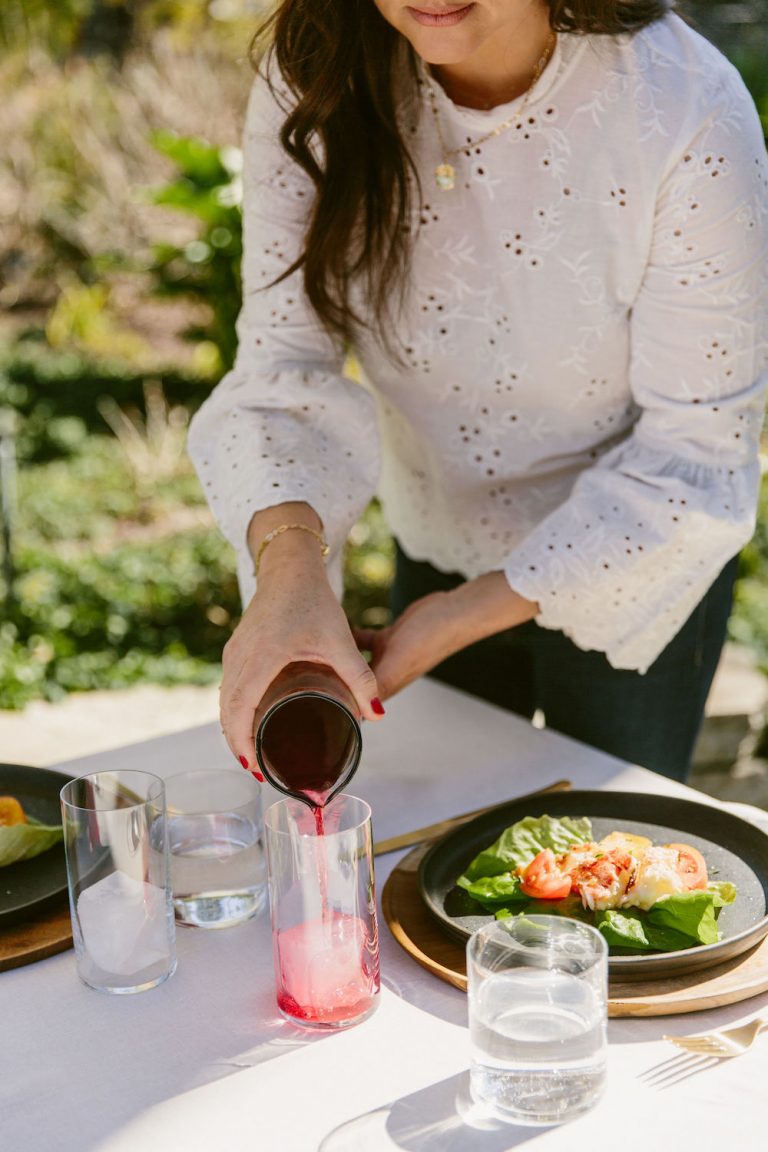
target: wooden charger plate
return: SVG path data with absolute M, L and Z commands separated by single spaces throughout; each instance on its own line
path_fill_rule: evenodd
M 768 990 L 768 936 L 748 952 L 704 971 L 646 980 L 612 982 L 609 987 L 608 1013 L 610 1017 L 671 1015 L 709 1009 L 741 1001 Z M 430 844 L 423 844 L 416 848 L 399 862 L 390 875 L 382 890 L 382 909 L 388 925 L 398 943 L 423 967 L 441 979 L 465 992 L 467 985 L 464 947 L 443 933 L 429 915 L 419 892 L 417 880 L 420 861 Z
M 0 972 L 40 960 L 69 949 L 73 943 L 71 919 L 68 900 L 66 896 L 53 905 L 21 922 L 13 924 L 0 930 Z

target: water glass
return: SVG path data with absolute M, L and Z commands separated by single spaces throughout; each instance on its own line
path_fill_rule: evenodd
M 379 992 L 379 960 L 370 809 L 364 801 L 341 793 L 326 807 L 313 812 L 301 800 L 283 799 L 268 809 L 265 818 L 267 864 L 278 1006 L 285 1017 L 299 1025 L 322 1029 L 338 1029 L 360 1022 L 374 1010 Z
M 549 1125 L 562 1123 L 590 1109 L 601 1096 L 605 1080 L 607 999 L 607 943 L 595 928 L 570 918 L 544 915 L 518 915 L 490 923 L 473 934 L 467 945 L 468 1002 L 471 1051 L 470 1085 L 473 1099 L 495 1117 L 520 1125 Z
M 155 987 L 175 971 L 175 929 L 171 896 L 164 785 L 161 778 L 143 771 L 127 770 L 87 774 L 67 783 L 60 792 L 71 916 L 78 975 L 87 985 L 100 991 L 120 994 L 140 992 Z
M 166 780 L 168 826 L 173 902 L 177 923 L 208 929 L 226 928 L 254 917 L 266 907 L 266 875 L 263 848 L 260 788 L 253 776 L 239 769 L 221 768 L 179 773 Z

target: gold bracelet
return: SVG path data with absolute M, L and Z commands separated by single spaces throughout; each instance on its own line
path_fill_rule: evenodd
M 261 541 L 256 557 L 254 567 L 254 576 L 258 577 L 259 567 L 263 553 L 270 543 L 278 536 L 290 530 L 300 530 L 313 536 L 319 542 L 322 557 L 326 557 L 330 550 L 329 546 L 322 533 L 305 524 L 299 523 L 287 523 L 279 526 L 267 533 Z

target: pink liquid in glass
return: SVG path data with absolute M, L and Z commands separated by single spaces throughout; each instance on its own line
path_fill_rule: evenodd
M 365 923 L 357 917 L 334 913 L 277 933 L 276 946 L 276 970 L 280 973 L 277 997 L 279 1008 L 293 1019 L 328 1025 L 347 1023 L 367 1013 L 379 988 L 379 969 L 376 942 L 371 940 Z
M 352 899 L 350 912 L 337 911 L 329 897 L 329 876 L 332 863 L 329 858 L 329 844 L 338 828 L 337 810 L 332 804 L 326 813 L 325 807 L 334 791 L 333 782 L 292 760 L 292 793 L 310 806 L 316 835 L 314 858 L 319 899 L 314 918 L 282 929 L 273 924 L 273 940 L 278 1006 L 289 1019 L 317 1026 L 343 1026 L 360 1020 L 373 1009 L 380 986 L 378 947 L 375 911 L 371 909 L 371 920 L 367 922 L 354 914 L 359 907 L 360 892 Z

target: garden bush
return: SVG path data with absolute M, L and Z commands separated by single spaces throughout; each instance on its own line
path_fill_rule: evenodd
M 107 395 L 122 407 L 142 408 L 145 383 L 149 377 L 157 383 L 170 403 L 184 405 L 194 411 L 214 387 L 212 377 L 169 369 L 148 373 L 123 360 L 96 359 L 82 352 L 54 350 L 39 336 L 18 340 L 0 356 L 0 406 L 14 409 L 18 415 L 18 449 L 20 458 L 27 464 L 36 464 L 62 456 L 74 456 L 84 445 L 86 435 L 104 433 L 106 425 L 98 403 Z
M 171 472 L 140 476 L 113 436 L 91 434 L 74 456 L 22 469 L 19 478 L 19 515 L 14 536 L 15 579 L 5 598 L 0 637 L 0 707 L 19 707 L 38 695 L 52 700 L 65 691 L 124 686 L 146 679 L 164 683 L 202 683 L 217 678 L 222 646 L 240 609 L 232 552 L 212 523 L 188 460 L 181 454 Z M 168 425 L 183 449 L 183 430 L 172 423 Z
M 238 148 L 217 148 L 197 138 L 179 137 L 163 131 L 154 135 L 155 146 L 177 166 L 178 177 L 153 194 L 154 203 L 188 214 L 200 222 L 201 227 L 196 239 L 185 245 L 155 244 L 151 269 L 158 297 L 174 299 L 179 297 L 206 305 L 208 320 L 190 327 L 183 333 L 188 340 L 206 342 L 217 351 L 216 369 L 219 375 L 232 367 L 237 345 L 235 326 L 241 299 L 240 265 L 242 255 L 241 186 L 240 173 L 243 159 Z
M 0 632 L 0 701 L 5 708 L 18 708 L 37 696 L 53 700 L 67 691 L 122 687 L 145 680 L 166 684 L 214 682 L 220 675 L 219 660 L 232 617 L 240 611 L 231 555 L 214 527 L 115 548 L 105 555 L 82 550 L 69 556 L 23 547 L 18 552 L 18 573 Z

